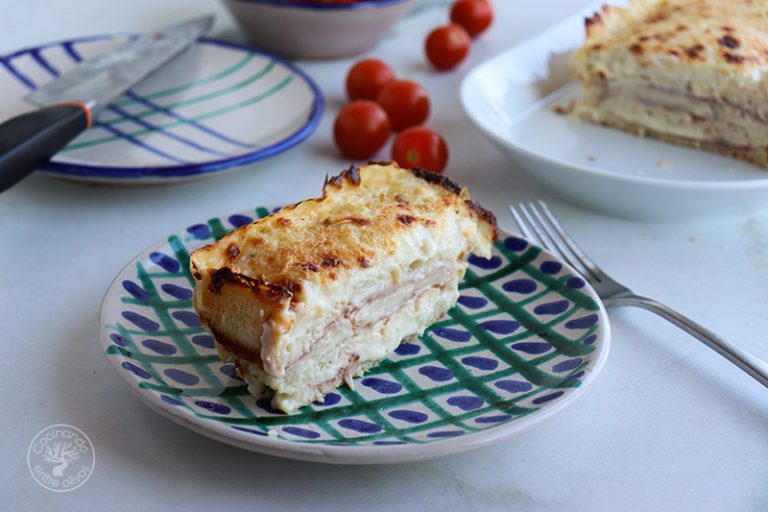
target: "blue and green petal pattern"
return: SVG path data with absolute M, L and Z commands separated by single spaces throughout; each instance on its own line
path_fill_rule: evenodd
M 356 380 L 354 390 L 344 386 L 290 416 L 272 408 L 268 399 L 252 397 L 232 365 L 221 363 L 215 351 L 213 338 L 202 328 L 192 305 L 193 280 L 188 271 L 189 252 L 223 237 L 228 231 L 270 214 L 270 209 L 261 208 L 193 225 L 139 255 L 118 276 L 107 293 L 101 315 L 101 341 L 111 364 L 132 390 L 153 409 L 187 427 L 219 440 L 260 452 L 301 459 L 350 463 L 392 462 L 428 458 L 483 445 L 510 436 L 550 416 L 576 397 L 601 369 L 609 348 L 609 325 L 605 311 L 595 293 L 583 279 L 554 256 L 520 238 L 508 234 L 496 243 L 491 259 L 471 256 L 457 305 L 415 341 L 401 344 L 396 352 Z

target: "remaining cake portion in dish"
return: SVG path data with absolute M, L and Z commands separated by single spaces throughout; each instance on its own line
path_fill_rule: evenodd
M 455 304 L 470 251 L 489 258 L 493 241 L 497 236 L 494 216 L 471 200 L 467 192 L 445 177 L 417 169 L 407 170 L 384 163 L 351 168 L 325 182 L 322 196 L 293 205 L 232 232 L 218 242 L 193 252 L 190 267 L 196 281 L 194 304 L 205 326 L 213 333 L 221 359 L 234 363 L 253 394 L 260 395 L 267 387 L 274 392 L 273 405 L 288 413 L 317 399 L 360 374 L 393 351 L 403 339 L 420 334 Z
M 710 150 L 768 167 L 768 11 L 767 2 L 755 0 L 632 0 L 628 8 L 606 7 L 586 21 L 587 35 L 585 45 L 572 56 L 572 70 L 584 86 L 584 94 L 571 111 L 578 118 L 677 143 Z

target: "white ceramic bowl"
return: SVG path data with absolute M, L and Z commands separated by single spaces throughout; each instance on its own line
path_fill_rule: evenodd
M 753 215 L 768 209 L 768 175 L 765 170 L 745 162 L 648 138 L 642 138 L 617 130 L 585 123 L 579 123 L 556 113 L 553 107 L 567 105 L 580 94 L 580 89 L 571 78 L 568 66 L 569 55 L 584 41 L 584 18 L 600 8 L 601 0 L 564 21 L 482 63 L 467 75 L 461 89 L 462 103 L 470 118 L 508 158 L 530 177 L 565 199 L 583 207 L 614 215 L 640 220 L 683 222 Z
M 364 53 L 372 49 L 389 31 L 395 23 L 403 17 L 417 4 L 419 0 L 371 0 L 347 4 L 309 4 L 294 0 L 221 0 L 241 25 L 252 44 L 261 49 L 291 57 L 302 58 L 339 58 Z

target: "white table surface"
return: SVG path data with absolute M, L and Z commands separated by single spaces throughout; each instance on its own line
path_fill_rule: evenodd
M 695 340 L 651 314 L 638 310 L 611 311 L 613 346 L 606 367 L 591 389 L 569 408 L 534 429 L 491 447 L 432 461 L 391 466 L 343 467 L 284 460 L 240 450 L 195 434 L 151 412 L 134 397 L 109 366 L 96 340 L 97 313 L 107 285 L 124 264 L 147 245 L 192 222 L 266 203 L 284 203 L 317 194 L 325 176 L 347 165 L 330 143 L 332 119 L 343 99 L 342 79 L 352 60 L 301 64 L 319 82 L 328 99 L 328 109 L 317 132 L 297 149 L 240 171 L 198 182 L 159 188 L 114 188 L 83 185 L 34 176 L 0 196 L 0 321 L 0 380 L 2 387 L 0 431 L 0 510 L 129 510 L 518 510 L 614 511 L 619 510 L 764 511 L 768 507 L 768 391 Z M 768 216 L 714 223 L 677 225 L 638 223 L 579 210 L 541 192 L 472 127 L 458 104 L 458 89 L 463 76 L 478 63 L 585 5 L 588 0 L 496 0 L 498 17 L 494 28 L 473 47 L 469 60 L 457 72 L 437 75 L 428 70 L 421 56 L 421 44 L 429 28 L 445 20 L 445 9 L 430 10 L 401 24 L 372 54 L 386 57 L 400 74 L 423 82 L 432 94 L 434 113 L 428 124 L 446 134 L 452 154 L 448 174 L 467 186 L 482 203 L 497 212 L 502 226 L 513 227 L 505 208 L 509 202 L 544 196 L 576 237 L 608 271 L 638 290 L 670 304 L 757 355 L 768 358 Z M 219 15 L 214 35 L 241 38 L 230 17 L 215 0 L 127 0 L 93 1 L 3 0 L 0 52 L 64 37 L 158 27 L 187 16 L 213 11 Z M 51 493 L 34 482 L 27 468 L 26 450 L 36 432 L 54 423 L 69 423 L 82 429 L 96 445 L 96 471 L 84 486 L 70 493 Z

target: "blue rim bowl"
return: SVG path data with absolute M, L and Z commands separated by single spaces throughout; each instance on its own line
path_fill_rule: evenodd
M 311 3 L 304 0 L 235 0 L 242 3 L 264 4 L 278 7 L 321 10 L 355 10 L 368 9 L 393 5 L 407 2 L 411 0 L 364 0 L 346 4 L 318 3 Z
M 323 59 L 345 58 L 365 53 L 373 49 L 389 32 L 396 23 L 410 12 L 417 4 L 419 0 L 369 0 L 348 4 L 312 4 L 297 0 L 221 0 L 240 25 L 252 45 L 290 58 Z

